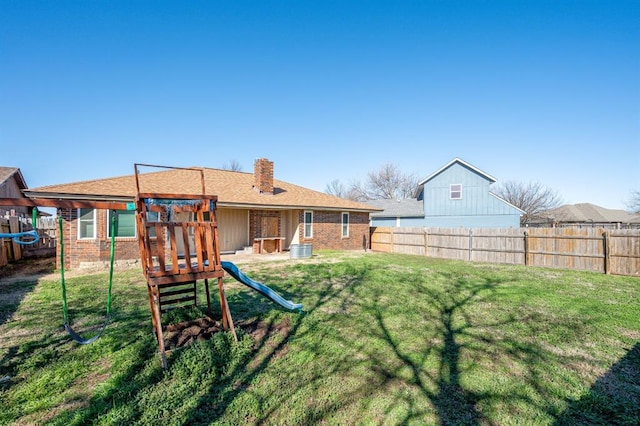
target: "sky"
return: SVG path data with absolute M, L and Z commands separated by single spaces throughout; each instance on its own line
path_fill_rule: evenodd
M 406 174 L 424 178 L 457 157 L 503 182 L 537 182 L 557 192 L 566 204 L 589 202 L 610 209 L 625 209 L 633 190 L 640 190 L 640 0 L 564 0 L 282 1 L 263 0 L 199 1 L 0 0 L 0 166 L 19 167 L 29 188 L 133 174 L 135 163 L 185 167 L 196 166 L 224 168 L 234 162 L 250 173 L 257 157 L 274 161 L 274 178 L 323 192 L 335 180 L 345 185 L 366 181 L 367 175 L 390 163 Z

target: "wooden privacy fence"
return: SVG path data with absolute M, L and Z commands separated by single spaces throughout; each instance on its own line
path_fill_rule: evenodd
M 409 228 L 371 227 L 371 250 L 378 251 L 421 255 L 431 257 L 495 263 L 518 264 L 535 266 L 594 271 L 610 274 L 640 276 L 640 229 L 607 230 L 592 228 L 480 228 L 476 229 L 458 228 Z
M 0 267 L 6 266 L 9 262 L 15 262 L 26 257 L 55 256 L 57 230 L 55 227 L 55 223 L 47 218 L 38 218 L 37 230 L 40 240 L 33 244 L 21 245 L 15 242 L 10 238 L 0 238 Z M 0 233 L 8 234 L 31 230 L 31 224 L 21 223 L 25 219 L 15 216 L 0 218 Z

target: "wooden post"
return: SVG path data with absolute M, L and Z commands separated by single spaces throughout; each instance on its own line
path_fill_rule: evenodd
M 236 343 L 238 340 L 231 314 L 226 297 L 224 289 L 222 276 L 218 278 L 219 295 L 221 307 L 223 328 L 226 332 L 230 329 Z
M 19 218 L 16 216 L 9 216 L 9 225 L 10 233 L 19 233 L 20 231 L 19 222 Z M 22 256 L 22 252 L 20 244 L 16 243 L 13 239 L 11 240 L 13 255 L 13 261 L 21 260 Z
M 424 241 L 425 253 L 425 257 L 428 257 L 428 233 L 427 228 L 423 228 L 424 234 Z
M 468 256 L 468 260 L 471 261 L 472 259 L 472 246 L 473 236 L 473 232 L 471 228 L 469 228 L 469 239 Z
M 604 263 L 603 261 L 604 274 L 610 274 L 610 255 L 609 251 L 608 232 L 604 231 L 602 235 L 603 241 L 603 245 Z
M 394 229 L 392 226 L 390 229 L 390 240 L 391 248 L 390 252 L 393 253 L 394 253 Z
M 524 231 L 524 265 L 527 266 L 530 264 L 529 253 L 529 236 L 528 231 Z

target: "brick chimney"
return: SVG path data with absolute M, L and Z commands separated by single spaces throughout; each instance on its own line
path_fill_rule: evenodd
M 273 194 L 274 189 L 273 162 L 265 158 L 260 158 L 255 161 L 254 168 L 254 190 L 255 190 L 262 194 Z

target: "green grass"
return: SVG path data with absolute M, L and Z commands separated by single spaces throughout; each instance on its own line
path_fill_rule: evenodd
M 259 294 L 225 277 L 228 299 L 240 341 L 236 343 L 228 332 L 172 352 L 167 371 L 161 369 L 153 335 L 145 283 L 139 269 L 115 273 L 112 323 L 95 343 L 83 346 L 72 343 L 63 330 L 59 281 L 41 279 L 36 283 L 24 283 L 28 290 L 0 329 L 0 424 L 106 425 L 159 424 L 472 424 L 638 424 L 640 413 L 640 279 L 561 270 L 447 261 L 411 256 L 371 253 L 356 256 L 338 252 L 317 252 L 313 259 L 238 265 L 244 272 L 281 293 L 285 298 L 304 303 L 304 313 L 286 312 Z M 106 303 L 107 273 L 66 279 L 71 320 L 83 331 L 102 322 Z M 165 318 L 164 322 L 192 318 L 202 312 L 190 310 Z M 220 315 L 214 285 L 213 292 L 214 317 Z

